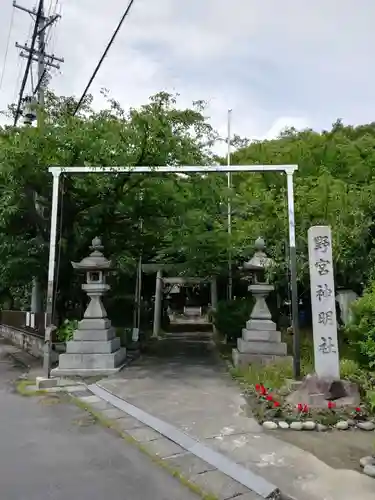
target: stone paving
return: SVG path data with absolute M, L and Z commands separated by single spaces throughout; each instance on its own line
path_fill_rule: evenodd
M 181 352 L 172 356 L 166 343 L 164 355 L 145 357 L 134 363 L 118 375 L 98 382 L 98 386 L 130 404 L 172 425 L 253 472 L 260 475 L 278 487 L 284 493 L 298 500 L 351 500 L 356 497 L 365 500 L 374 500 L 374 480 L 352 470 L 338 470 L 332 468 L 311 454 L 264 431 L 248 413 L 246 405 L 238 387 L 215 358 L 207 353 Z

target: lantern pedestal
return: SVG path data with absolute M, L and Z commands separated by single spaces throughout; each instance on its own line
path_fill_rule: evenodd
M 111 288 L 105 282 L 104 271 L 110 269 L 110 263 L 100 251 L 102 247 L 99 238 L 94 238 L 92 245 L 93 252 L 79 263 L 72 263 L 74 268 L 86 271 L 87 275 L 87 283 L 82 285 L 82 289 L 86 292 L 90 299 L 88 306 L 84 314 L 84 318 L 78 323 L 78 328 L 73 335 L 73 340 L 66 342 L 66 353 L 59 355 L 59 366 L 50 372 L 54 376 L 84 376 L 107 375 L 118 372 L 124 366 L 126 355 L 126 350 L 120 346 L 120 340 L 115 333 L 102 302 L 102 296 Z

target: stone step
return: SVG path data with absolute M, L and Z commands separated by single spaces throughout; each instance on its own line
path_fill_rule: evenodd
M 121 343 L 120 338 L 114 338 L 107 341 L 97 341 L 93 340 L 87 341 L 78 341 L 74 340 L 67 342 L 66 347 L 66 354 L 98 354 L 102 353 L 105 354 L 112 353 L 116 351 L 121 348 Z
M 237 348 L 240 353 L 247 353 L 256 354 L 263 355 L 261 354 L 269 355 L 286 356 L 287 352 L 287 344 L 285 343 L 266 342 L 256 341 L 255 342 L 249 341 L 239 338 L 237 341 Z
M 83 370 L 87 369 L 92 370 L 99 370 L 114 369 L 125 362 L 126 354 L 126 348 L 121 348 L 113 353 L 109 353 L 105 354 L 101 353 L 89 353 L 79 354 L 65 353 L 60 355 L 59 360 L 59 369 L 64 370 L 68 369 L 73 370 Z
M 274 342 L 281 343 L 281 332 L 274 330 L 268 331 L 270 330 L 254 330 L 242 329 L 242 336 L 243 340 L 252 342 L 256 341 L 265 342 Z

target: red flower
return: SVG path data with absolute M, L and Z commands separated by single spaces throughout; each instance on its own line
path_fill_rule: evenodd
M 267 395 L 266 400 L 269 401 L 273 401 L 273 399 L 272 395 Z
M 328 409 L 332 409 L 336 407 L 336 404 L 332 401 L 328 401 Z
M 309 405 L 305 404 L 304 403 L 302 411 L 305 413 L 308 413 L 309 409 L 308 410 L 308 406 Z
M 301 411 L 303 410 L 303 406 L 300 402 L 297 406 L 298 411 L 302 412 Z
M 262 395 L 266 395 L 267 393 L 267 392 L 266 388 L 262 385 L 260 387 L 260 392 Z
M 261 389 L 261 385 L 260 384 L 256 384 L 255 387 L 255 389 L 258 393 Z
M 355 410 L 356 412 L 360 413 L 362 411 L 360 407 L 356 407 Z
M 280 403 L 276 401 L 274 401 L 274 407 L 276 408 L 280 407 Z

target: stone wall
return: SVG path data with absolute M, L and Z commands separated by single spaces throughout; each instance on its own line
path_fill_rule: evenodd
M 19 347 L 33 356 L 37 358 L 43 358 L 44 337 L 39 336 L 7 325 L 0 324 L 0 335 L 11 342 L 15 346 Z

